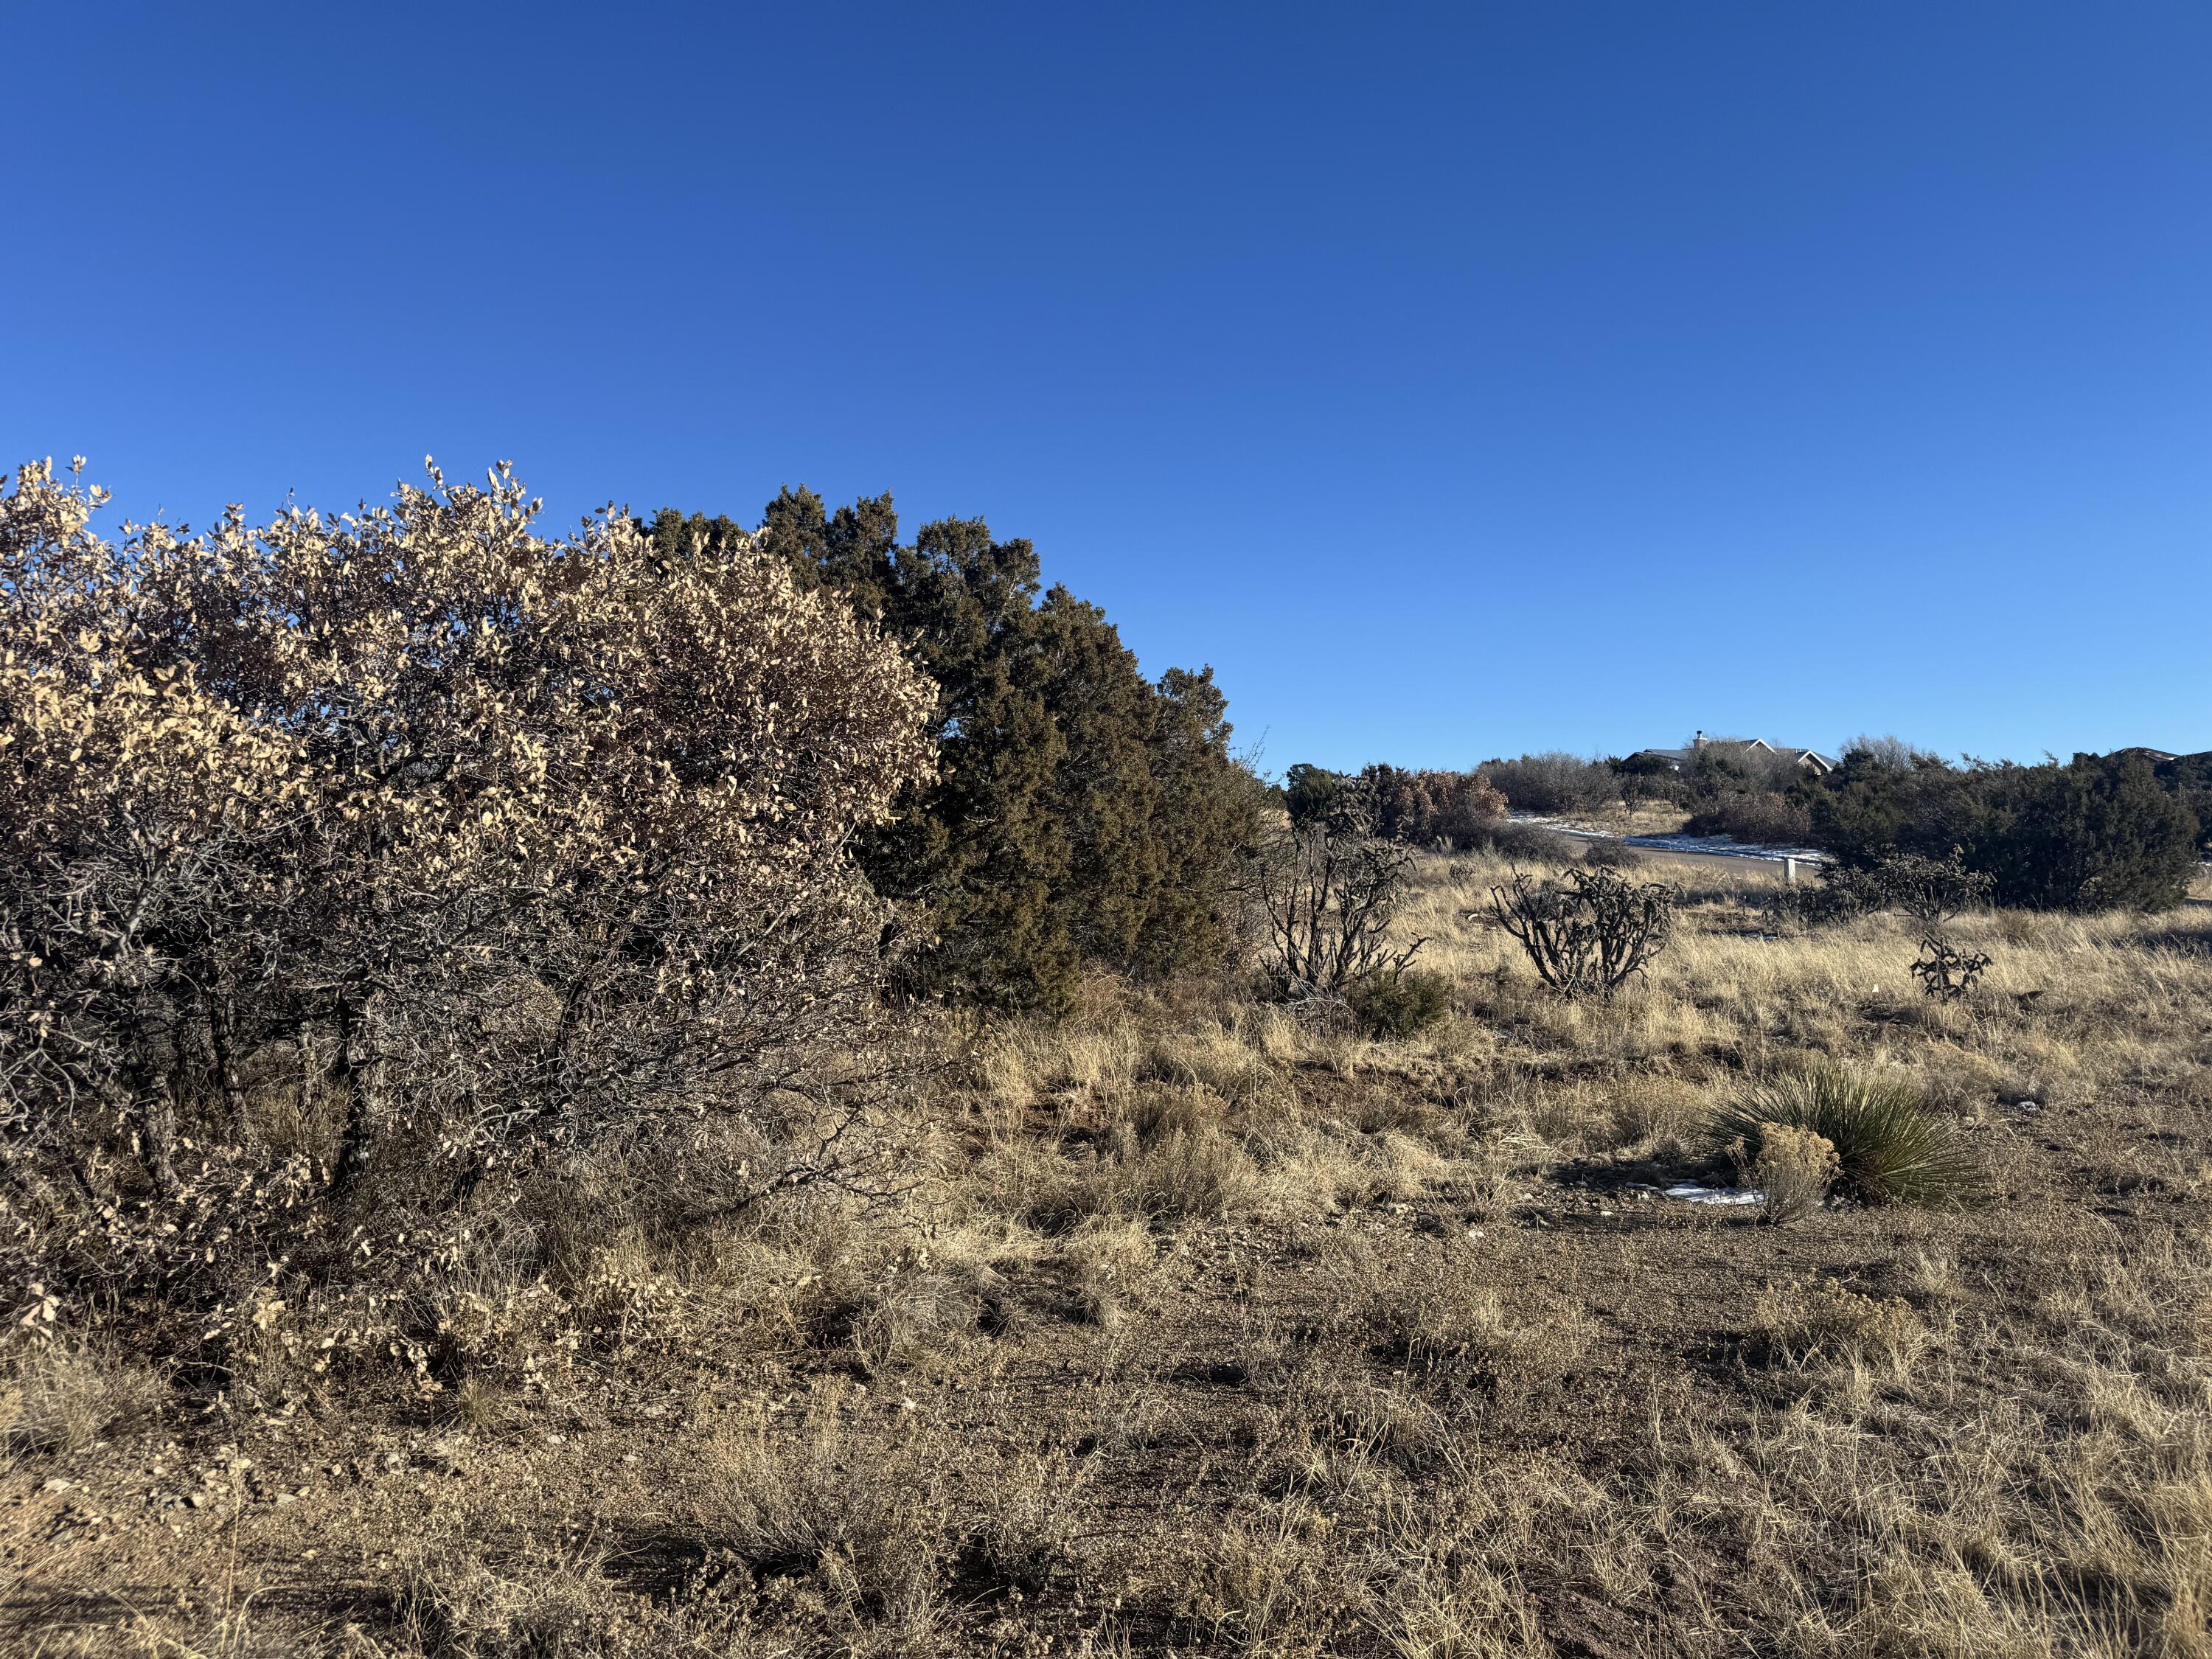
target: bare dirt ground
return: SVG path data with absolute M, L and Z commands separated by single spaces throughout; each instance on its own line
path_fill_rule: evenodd
M 1682 937 L 1614 1004 L 1566 1004 L 1539 992 L 1480 906 L 1492 866 L 1437 860 L 1407 919 L 1455 988 L 1452 1018 L 1409 1042 L 1370 1042 L 1217 988 L 1153 995 L 1102 983 L 1073 1023 L 985 1032 L 914 1105 L 933 1128 L 929 1187 L 895 1215 L 798 1206 L 681 1251 L 630 1245 L 631 1310 L 514 1381 L 161 1378 L 158 1394 L 14 1456 L 0 1483 L 0 1648 L 30 1655 L 1210 1652 L 1455 1656 L 2212 1654 L 2212 918 L 1986 917 L 1972 924 L 1995 964 L 1973 999 L 1938 1009 L 1909 989 L 1910 941 L 1885 917 L 1812 933 L 1776 907 L 1777 875 L 1728 860 L 1673 866 L 1694 889 Z M 1748 1084 L 1825 1064 L 1908 1079 L 1975 1152 L 1978 1188 L 1957 1207 L 1835 1206 L 1789 1228 L 1655 1198 L 1649 1186 L 1729 1174 L 1705 1121 Z

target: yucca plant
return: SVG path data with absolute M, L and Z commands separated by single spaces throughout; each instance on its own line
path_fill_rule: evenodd
M 1930 1111 L 1917 1091 L 1903 1081 L 1872 1079 L 1825 1066 L 1763 1085 L 1747 1091 L 1717 1115 L 1711 1129 L 1721 1145 L 1733 1149 L 1747 1167 L 1758 1158 L 1769 1125 L 1809 1130 L 1832 1144 L 1839 1169 L 1838 1187 L 1864 1202 L 1956 1203 L 1978 1185 L 1978 1170 L 1973 1156 L 1950 1125 Z

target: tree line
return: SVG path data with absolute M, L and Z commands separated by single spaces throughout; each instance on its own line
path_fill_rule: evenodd
M 1741 841 L 1820 848 L 1849 869 L 1870 869 L 1889 859 L 1958 860 L 1964 869 L 1986 878 L 1990 900 L 2008 907 L 2051 909 L 2166 908 L 2183 901 L 2200 860 L 2212 859 L 2212 752 L 2154 762 L 2138 754 L 2083 755 L 2034 764 L 1948 760 L 1891 738 L 1855 739 L 1833 772 L 1814 777 L 1785 757 L 1720 744 L 1703 745 L 1679 769 L 1650 756 L 1597 760 L 1555 752 L 1492 759 L 1468 772 L 1413 771 L 1373 765 L 1354 775 L 1300 763 L 1288 769 L 1282 797 L 1294 822 L 1321 815 L 1342 799 L 1360 798 L 1378 834 L 1416 845 L 1500 846 L 1511 852 L 1531 851 L 1500 818 L 1508 810 L 1553 815 L 1599 812 L 1619 803 L 1668 802 L 1686 810 L 1690 834 L 1728 834 Z

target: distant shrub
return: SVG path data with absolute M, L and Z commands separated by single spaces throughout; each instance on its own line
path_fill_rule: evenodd
M 1619 842 L 1607 840 L 1592 840 L 1585 844 L 1582 862 L 1589 866 L 1613 871 L 1620 871 L 1637 868 L 1644 863 L 1644 856 L 1635 849 Z
M 1462 850 L 1488 852 L 1516 862 L 1560 865 L 1568 862 L 1585 842 L 1576 837 L 1541 826 L 1506 818 L 1489 822 L 1480 826 Z
M 1790 900 L 1797 914 L 1814 923 L 1838 923 L 1881 910 L 1896 909 L 1913 919 L 1923 936 L 1942 932 L 1959 914 L 1987 902 L 1995 884 L 1992 877 L 1966 866 L 1961 854 L 1956 849 L 1941 860 L 1915 854 L 1889 855 L 1866 867 L 1832 860 L 1821 867 L 1818 883 L 1795 890 Z
M 1978 1168 L 1971 1154 L 1950 1126 L 1929 1111 L 1919 1094 L 1904 1083 L 1863 1078 L 1835 1068 L 1824 1067 L 1753 1089 L 1717 1113 L 1711 1127 L 1717 1142 L 1748 1167 L 1756 1167 L 1772 1126 L 1813 1133 L 1830 1142 L 1838 1162 L 1839 1186 L 1864 1203 L 1941 1204 L 1960 1200 L 1978 1186 Z
M 1376 975 L 1353 990 L 1347 1000 L 1352 1012 L 1364 1030 L 1374 1036 L 1404 1040 L 1442 1022 L 1450 1012 L 1450 983 L 1441 975 L 1416 969 Z
M 1598 810 L 1620 798 L 1620 779 L 1605 762 L 1585 759 L 1559 750 L 1486 762 L 1481 770 L 1493 787 L 1501 792 L 1512 809 L 1551 816 Z
M 1680 775 L 1675 763 L 1656 755 L 1642 754 L 1611 758 L 1606 763 L 1613 776 L 1623 803 L 1633 806 L 1652 800 L 1680 801 L 1687 796 L 1691 787 Z
M 1728 836 L 1745 843 L 1798 846 L 1808 842 L 1813 829 L 1809 812 L 1801 803 L 1775 791 L 1724 795 L 1690 818 L 1685 830 L 1692 836 Z
M 1969 848 L 1969 863 L 1992 876 L 1996 902 L 2037 908 L 2157 910 L 2176 907 L 2185 899 L 2194 867 L 2198 825 L 2185 803 L 2160 787 L 2148 766 L 2137 757 L 2083 757 L 2065 767 L 2028 769 L 2018 778 L 2001 774 L 1993 804 L 1996 832 L 1978 857 Z
M 1481 772 L 1411 771 L 1378 763 L 1369 767 L 1343 787 L 1357 799 L 1377 836 L 1411 846 L 1462 848 L 1473 845 L 1506 813 L 1506 801 Z
M 1284 804 L 1293 825 L 1300 827 L 1323 820 L 1330 812 L 1351 780 L 1346 775 L 1304 763 L 1291 764 L 1285 775 Z
M 2212 862 L 2212 751 L 2205 751 L 2158 763 L 2153 772 L 2162 787 L 2170 792 L 2195 818 L 2198 825 L 2197 852 L 2200 860 Z
M 1887 891 L 1877 872 L 1832 860 L 1821 866 L 1818 881 L 1788 889 L 1784 902 L 1790 912 L 1814 926 L 1843 924 L 1884 908 Z
M 1666 884 L 1635 884 L 1603 868 L 1570 867 L 1557 878 L 1538 881 L 1517 872 L 1505 885 L 1492 889 L 1492 910 L 1500 925 L 1522 945 L 1543 983 L 1567 996 L 1610 995 L 1668 943 L 1680 890 Z

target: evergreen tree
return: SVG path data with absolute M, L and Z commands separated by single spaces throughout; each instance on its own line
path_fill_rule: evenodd
M 1147 679 L 1103 611 L 1057 586 L 1041 596 L 1041 562 L 1029 540 L 994 540 L 983 520 L 936 521 L 902 545 L 890 497 L 867 498 L 831 512 L 811 490 L 786 489 L 769 505 L 759 536 L 811 585 L 832 586 L 901 643 L 939 689 L 930 732 L 939 751 L 938 777 L 904 797 L 896 823 L 871 835 L 862 860 L 878 891 L 903 902 L 930 934 L 913 959 L 920 989 L 988 1007 L 1060 1012 L 1068 1006 L 1081 963 L 1164 972 L 1218 959 L 1232 939 L 1227 908 L 1238 853 L 1255 835 L 1260 787 L 1230 756 L 1225 704 L 1208 671 Z M 743 533 L 732 520 L 661 513 L 652 532 L 667 556 Z
M 2195 861 L 2200 826 L 2185 803 L 2161 784 L 2141 757 L 2076 755 L 2069 764 L 1948 766 L 1923 757 L 1902 768 L 1855 750 L 1820 790 L 1812 805 L 1815 836 L 1848 866 L 1867 869 L 1900 852 L 1942 860 L 1957 848 L 1969 868 L 1990 875 L 1997 903 L 2037 908 L 2163 908 L 2182 902 Z

